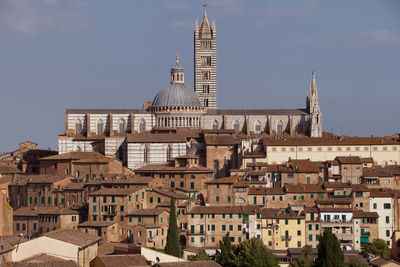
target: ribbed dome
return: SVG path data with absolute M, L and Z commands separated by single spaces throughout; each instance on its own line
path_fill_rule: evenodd
M 155 97 L 152 104 L 153 107 L 201 107 L 200 101 L 196 93 L 189 87 L 183 83 L 171 83 L 159 92 Z

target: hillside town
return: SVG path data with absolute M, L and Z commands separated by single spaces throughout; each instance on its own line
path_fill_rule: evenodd
M 66 109 L 65 117 L 65 131 L 58 136 L 58 151 L 43 149 L 33 141 L 21 142 L 15 151 L 0 154 L 0 266 L 229 266 L 219 260 L 227 243 L 238 248 L 247 242 L 262 242 L 280 266 L 292 266 L 304 253 L 304 247 L 309 249 L 307 256 L 315 260 L 319 257 L 322 236 L 326 230 L 336 236 L 346 263 L 356 261 L 365 266 L 400 266 L 400 135 L 359 137 L 342 136 L 323 130 L 317 87 L 316 74 L 312 72 L 304 109 L 217 109 L 216 62 L 216 23 L 209 21 L 205 10 L 201 23 L 195 22 L 194 33 L 195 72 L 194 90 L 185 84 L 184 71 L 177 55 L 170 71 L 170 83 L 140 109 Z M 169 253 L 173 228 L 175 223 L 178 254 Z M 379 241 L 388 250 L 383 254 L 371 252 L 371 246 Z M 206 260 L 191 261 L 198 256 L 204 254 Z

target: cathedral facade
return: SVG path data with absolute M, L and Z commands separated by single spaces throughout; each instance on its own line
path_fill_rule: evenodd
M 196 20 L 194 31 L 194 89 L 185 84 L 183 67 L 180 65 L 178 55 L 175 66 L 170 70 L 170 83 L 157 94 L 151 104 L 144 105 L 142 109 L 67 109 L 65 117 L 65 134 L 59 135 L 59 153 L 67 153 L 73 151 L 102 151 L 105 155 L 119 158 L 131 168 L 136 168 L 145 163 L 165 163 L 169 156 L 173 157 L 188 154 L 190 148 L 188 144 L 189 140 L 179 136 L 171 135 L 167 138 L 163 137 L 157 138 L 155 134 L 145 136 L 156 129 L 172 129 L 233 130 L 237 134 L 256 134 L 279 135 L 286 134 L 295 135 L 299 134 L 314 137 L 322 137 L 322 123 L 315 77 L 313 72 L 310 88 L 306 98 L 306 108 L 298 109 L 217 109 L 216 44 L 216 26 L 214 21 L 210 25 L 205 11 L 200 28 Z M 133 160 L 136 154 L 140 159 Z

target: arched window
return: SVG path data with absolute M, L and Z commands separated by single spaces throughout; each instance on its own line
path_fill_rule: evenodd
M 77 119 L 77 120 L 75 124 L 75 133 L 78 135 L 82 133 L 82 127 L 83 129 L 82 124 L 82 123 L 80 119 Z
M 276 133 L 280 135 L 281 134 L 283 134 L 283 122 L 281 121 L 280 120 L 277 124 L 277 128 Z
M 102 119 L 99 119 L 97 122 L 97 135 L 100 135 L 104 134 L 104 124 Z
M 167 160 L 171 158 L 172 156 L 172 148 L 169 144 L 166 149 L 166 158 Z
M 126 129 L 126 124 L 124 119 L 122 117 L 120 120 L 119 118 L 118 125 L 118 132 L 122 134 L 123 133 L 125 133 Z
M 238 120 L 235 120 L 234 125 L 233 123 L 233 128 L 236 134 L 238 134 L 240 131 L 240 124 Z
M 146 130 L 146 124 L 144 119 L 140 119 L 142 120 L 139 122 L 139 133 L 144 133 Z
M 255 131 L 256 133 L 260 133 L 261 131 L 261 122 L 260 121 L 256 121 L 255 126 Z
M 208 99 L 204 99 L 204 107 L 208 107 L 209 103 L 208 105 Z
M 149 148 L 146 144 L 146 146 L 144 146 L 143 155 L 144 159 L 144 163 L 148 163 L 149 161 L 150 156 L 149 158 L 150 151 Z
M 212 126 L 214 130 L 220 129 L 219 128 L 219 124 L 217 120 L 214 120 L 213 125 L 214 126 Z

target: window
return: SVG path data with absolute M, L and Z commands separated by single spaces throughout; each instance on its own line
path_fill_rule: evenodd
M 183 188 L 184 188 L 184 182 L 180 182 L 180 187 Z
M 226 231 L 226 225 L 222 225 L 222 231 Z
M 193 189 L 194 189 L 195 185 L 194 186 L 194 182 L 191 182 L 190 184 L 190 188 Z
M 390 222 L 390 217 L 388 216 L 386 216 L 386 223 L 389 224 Z
M 310 194 L 310 198 L 313 199 L 314 199 L 314 194 Z
M 255 131 L 256 133 L 260 133 L 261 131 L 261 122 L 259 121 L 258 120 L 255 124 Z
M 96 212 L 96 206 L 93 206 L 93 212 Z
M 171 184 L 171 188 L 175 188 L 175 182 L 172 181 Z
M 297 230 L 297 235 L 300 236 L 301 236 L 301 230 Z
M 319 224 L 316 224 L 315 227 L 316 230 L 319 230 Z
M 296 200 L 297 198 L 298 197 L 294 195 L 293 198 L 293 200 Z
M 276 133 L 280 135 L 281 134 L 283 134 L 283 122 L 281 121 L 280 120 L 277 124 L 276 129 Z
M 211 76 L 210 71 L 202 71 L 202 77 L 201 75 L 202 79 L 203 80 L 210 80 L 211 78 Z
M 75 133 L 78 135 L 82 133 L 82 127 L 83 129 L 82 124 L 82 123 L 80 119 L 77 119 L 76 123 L 75 121 Z
M 118 132 L 122 134 L 123 133 L 126 131 L 126 124 L 124 119 L 122 118 L 120 118 L 118 122 Z
M 288 219 L 285 219 L 285 225 L 288 225 Z
M 384 203 L 384 209 L 391 209 L 391 204 L 389 203 Z
M 211 66 L 211 56 L 201 56 L 201 66 Z
M 297 219 L 297 224 L 300 225 L 301 223 L 301 219 Z
M 242 231 L 242 225 L 239 224 L 238 227 L 238 231 Z
M 115 196 L 112 196 L 112 203 L 115 203 Z
M 377 203 L 373 203 L 373 209 L 377 209 Z
M 139 133 L 144 133 L 146 130 L 146 124 L 144 119 L 141 119 L 139 123 Z
M 214 120 L 213 125 L 213 129 L 215 130 L 219 129 L 219 124 L 217 120 Z
M 208 94 L 209 92 L 209 85 L 203 85 L 203 93 L 204 93 Z
M 233 225 L 229 225 L 229 231 L 233 231 Z
M 145 145 L 143 151 L 143 161 L 146 163 L 150 162 L 149 161 L 149 151 L 150 153 L 149 148 L 147 145 Z
M 232 197 L 228 196 L 228 202 L 231 202 L 231 198 Z
M 312 230 L 312 224 L 309 224 L 309 230 Z
M 238 120 L 235 120 L 234 125 L 233 123 L 233 128 L 236 134 L 238 134 L 240 131 L 240 124 Z
M 390 230 L 386 230 L 386 236 L 388 237 L 392 236 L 390 234 Z
M 306 177 L 307 180 L 307 184 L 310 184 L 311 182 L 311 177 L 309 176 Z
M 301 248 L 301 241 L 298 241 L 297 243 L 297 247 Z
M 316 235 L 316 241 L 319 241 L 319 235 Z
M 97 135 L 100 135 L 104 134 L 104 124 L 102 119 L 99 119 L 97 122 Z

